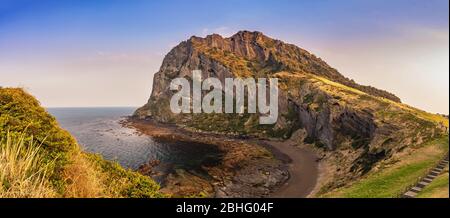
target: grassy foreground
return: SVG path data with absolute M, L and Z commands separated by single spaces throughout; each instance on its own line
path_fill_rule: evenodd
M 47 173 L 48 165 L 50 164 L 43 164 L 41 161 L 43 157 L 40 151 L 40 145 L 36 145 L 32 140 L 26 145 L 24 141 L 24 136 L 17 138 L 13 138 L 8 134 L 5 140 L 1 141 L 0 148 L 0 167 L 1 171 L 0 176 L 0 197 L 4 198 L 13 197 L 31 197 L 35 198 L 44 197 L 51 197 L 55 195 L 54 191 L 50 187 L 49 183 L 45 177 Z
M 149 178 L 138 173 L 123 168 L 118 164 L 104 160 L 100 156 L 83 152 L 73 137 L 66 131 L 59 127 L 54 117 L 48 114 L 36 99 L 21 89 L 15 88 L 0 88 L 0 197 L 142 197 L 164 197 L 159 191 L 159 185 Z
M 448 168 L 447 168 L 445 173 L 444 173 L 437 177 L 427 186 L 415 197 L 419 198 L 449 198 L 449 177 Z
M 448 152 L 449 144 L 448 134 L 446 136 L 439 138 L 412 149 L 408 152 L 395 158 L 390 163 L 386 163 L 377 170 L 369 174 L 363 178 L 347 187 L 340 188 L 332 192 L 323 195 L 320 197 L 349 198 L 385 198 L 398 197 L 409 187 L 413 185 L 441 160 L 441 158 Z M 448 173 L 447 175 L 447 196 L 448 194 Z M 438 182 L 436 186 L 441 187 L 441 183 Z

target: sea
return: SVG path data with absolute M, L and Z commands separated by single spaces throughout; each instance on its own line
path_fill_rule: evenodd
M 211 164 L 220 161 L 221 155 L 220 151 L 214 146 L 205 144 L 181 142 L 172 142 L 158 140 L 146 135 L 139 134 L 135 129 L 123 126 L 119 123 L 132 113 L 137 109 L 132 107 L 115 107 L 99 108 L 47 108 L 48 112 L 56 118 L 61 127 L 70 132 L 76 139 L 82 148 L 87 152 L 99 154 L 108 160 L 117 162 L 124 167 L 134 170 L 138 169 L 142 165 L 151 161 L 156 160 L 161 161 L 158 170 L 168 173 L 180 169 L 198 173 L 202 173 L 202 166 Z

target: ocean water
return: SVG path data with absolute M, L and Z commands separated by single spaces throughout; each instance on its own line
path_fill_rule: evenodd
M 166 173 L 178 169 L 183 169 L 194 172 L 201 173 L 201 169 L 203 165 L 210 165 L 215 163 L 220 160 L 222 154 L 215 146 L 195 143 L 175 142 L 167 142 L 154 139 L 148 136 L 138 134 L 135 129 L 123 127 L 119 122 L 133 113 L 136 108 L 47 108 L 48 112 L 55 116 L 61 127 L 67 130 L 74 136 L 85 151 L 102 155 L 105 159 L 115 161 L 127 168 L 136 169 L 143 164 L 153 160 L 158 160 L 162 162 L 156 169 Z

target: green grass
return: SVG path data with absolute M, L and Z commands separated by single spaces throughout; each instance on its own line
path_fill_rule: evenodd
M 50 181 L 53 185 L 60 193 L 64 191 L 64 180 L 61 176 L 64 166 L 68 164 L 71 153 L 76 152 L 79 148 L 74 138 L 66 131 L 59 127 L 54 117 L 48 114 L 45 110 L 35 98 L 27 93 L 23 90 L 18 88 L 0 88 L 0 138 L 6 138 L 8 133 L 13 137 L 25 136 L 24 141 L 27 146 L 32 139 L 36 143 L 41 144 L 43 155 L 42 163 L 52 163 L 48 172 Z
M 105 160 L 99 156 L 82 152 L 75 139 L 66 131 L 60 128 L 55 118 L 48 113 L 33 96 L 18 88 L 0 88 L 0 139 L 2 139 L 0 148 L 0 196 L 21 197 L 137 197 L 165 197 L 159 193 L 159 186 L 150 178 L 129 170 L 123 169 L 119 164 Z M 39 184 L 44 184 L 46 189 L 41 191 Z M 35 188 L 37 191 L 28 191 Z M 12 148 L 16 152 L 10 152 Z
M 435 166 L 448 150 L 448 136 L 446 136 L 427 143 L 413 152 L 404 160 L 393 166 L 370 174 L 348 187 L 341 188 L 330 193 L 325 194 L 321 197 L 357 198 L 386 198 L 397 197 L 403 193 L 407 188 L 415 184 L 419 178 L 424 176 L 431 168 Z
M 412 181 L 416 181 L 418 177 L 422 176 L 433 163 L 432 161 L 416 163 L 406 166 L 400 168 L 394 171 L 387 173 L 383 173 L 371 176 L 371 177 L 364 181 L 359 183 L 345 191 L 342 195 L 342 197 L 347 198 L 385 198 L 394 197 L 403 191 Z
M 449 172 L 442 174 L 434 179 L 431 183 L 422 190 L 416 197 L 419 198 L 433 198 L 444 197 L 448 198 L 449 196 Z
M 155 181 L 148 177 L 128 169 L 125 169 L 116 162 L 105 161 L 101 156 L 93 154 L 86 154 L 87 159 L 99 167 L 102 174 L 102 179 L 104 184 L 107 188 L 108 195 L 114 197 L 142 198 L 156 198 L 167 197 L 158 191 L 160 187 Z

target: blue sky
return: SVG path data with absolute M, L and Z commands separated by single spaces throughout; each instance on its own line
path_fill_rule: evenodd
M 0 0 L 0 86 L 23 86 L 37 96 L 45 106 L 136 106 L 144 104 L 150 94 L 153 74 L 157 71 L 165 54 L 174 46 L 193 35 L 202 36 L 213 33 L 229 36 L 240 30 L 258 30 L 269 36 L 300 46 L 318 55 L 343 74 L 361 83 L 386 89 L 399 95 L 406 103 L 434 112 L 448 113 L 449 98 L 448 69 L 449 13 L 447 0 L 321 0 L 317 1 L 281 0 L 167 0 L 163 1 L 139 0 L 98 0 L 94 1 L 70 0 Z

